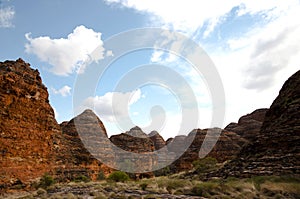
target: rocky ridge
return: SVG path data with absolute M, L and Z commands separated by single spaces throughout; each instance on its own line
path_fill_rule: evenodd
M 121 167 L 130 171 L 135 168 L 139 168 L 146 171 L 151 171 L 156 163 L 157 156 L 151 155 L 155 148 L 153 141 L 137 126 L 128 131 L 120 134 L 111 136 L 110 141 L 115 145 L 114 150 L 116 161 Z M 137 156 L 135 158 L 135 154 L 140 154 Z M 150 177 L 153 174 L 148 173 Z
M 55 119 L 53 110 L 49 103 L 47 89 L 42 82 L 40 75 L 38 71 L 30 68 L 30 65 L 19 58 L 17 61 L 10 61 L 0 62 L 0 153 L 0 186 L 12 185 L 15 183 L 28 182 L 31 180 L 39 177 L 59 164 L 55 158 L 60 149 L 61 141 L 61 131 Z
M 106 130 L 103 124 L 99 118 L 90 110 L 86 110 L 68 122 L 64 122 L 60 124 L 61 129 L 63 133 L 63 137 L 65 141 L 63 146 L 65 150 L 65 154 L 62 154 L 60 158 L 67 160 L 63 168 L 56 171 L 56 176 L 62 180 L 70 180 L 74 179 L 79 176 L 89 176 L 92 180 L 96 180 L 100 170 L 107 174 L 113 170 L 103 164 L 96 158 L 97 154 L 92 154 L 87 148 L 82 141 L 82 139 L 86 139 L 86 144 L 90 147 L 95 147 L 90 150 L 97 151 L 96 146 L 97 149 L 100 145 L 103 150 L 100 155 L 102 160 L 111 162 L 114 158 L 113 149 L 108 145 L 110 144 L 107 135 Z M 98 138 L 96 143 L 89 143 L 88 140 L 94 140 L 93 136 Z M 80 134 L 77 132 L 80 131 Z
M 180 135 L 166 141 L 155 131 L 147 135 L 137 126 L 124 133 L 112 136 L 108 139 L 106 131 L 102 122 L 91 110 L 87 110 L 71 120 L 58 125 L 54 116 L 54 112 L 49 103 L 47 88 L 43 84 L 39 72 L 29 67 L 31 66 L 20 59 L 16 61 L 0 62 L 0 164 L 1 168 L 0 175 L 0 189 L 9 186 L 20 185 L 24 186 L 40 177 L 46 173 L 50 173 L 61 181 L 71 180 L 77 176 L 84 175 L 96 180 L 98 172 L 103 171 L 107 174 L 113 170 L 100 162 L 97 158 L 112 164 L 117 161 L 126 164 L 133 163 L 149 170 L 157 165 L 158 159 L 166 159 L 184 153 L 170 166 L 173 172 L 192 169 L 192 161 L 199 159 L 200 146 L 204 145 L 204 151 L 217 140 L 216 144 L 208 155 L 215 158 L 220 162 L 231 160 L 217 175 L 222 176 L 238 176 L 265 175 L 300 174 L 300 148 L 299 143 L 300 120 L 299 116 L 300 104 L 300 70 L 286 81 L 278 96 L 269 109 L 259 109 L 240 118 L 239 123 L 231 123 L 224 129 L 195 129 L 188 136 Z M 126 151 L 145 155 L 145 161 L 132 162 L 126 162 L 127 156 Z M 150 160 L 146 159 L 146 155 L 158 150 L 162 152 L 155 155 Z M 216 131 L 222 132 L 218 138 Z M 169 157 L 162 156 L 168 152 Z M 117 147 L 124 151 L 116 150 Z M 203 143 L 206 137 L 207 142 Z M 111 142 L 115 145 L 111 147 Z
M 242 147 L 247 141 L 240 136 L 233 132 L 232 132 L 216 128 L 214 129 L 196 129 L 191 132 L 188 136 L 178 136 L 173 139 L 168 145 L 168 149 L 176 154 L 183 152 L 178 150 L 182 148 L 187 148 L 183 155 L 178 158 L 171 167 L 172 167 L 175 172 L 192 169 L 192 163 L 201 157 L 206 155 L 210 157 L 216 158 L 218 162 L 222 162 L 233 159 L 238 153 Z M 211 151 L 206 151 L 216 142 Z M 186 146 L 186 145 L 190 143 L 190 146 Z M 204 149 L 200 150 L 202 146 Z M 205 137 L 206 140 L 204 144 Z
M 235 159 L 218 172 L 223 177 L 229 176 L 244 177 L 248 177 L 254 175 L 300 175 L 300 113 L 299 115 L 300 107 L 300 71 L 298 71 L 285 82 L 277 97 L 272 104 L 269 110 L 266 112 L 264 121 L 256 141 L 250 143 L 242 148 L 237 158 Z
M 231 123 L 225 127 L 225 130 L 237 133 L 239 135 L 243 138 L 251 142 L 254 142 L 257 138 L 259 136 L 262 125 L 264 121 L 265 115 L 268 110 L 269 109 L 263 108 L 265 109 L 258 109 L 249 114 L 243 116 L 239 119 L 238 123 Z

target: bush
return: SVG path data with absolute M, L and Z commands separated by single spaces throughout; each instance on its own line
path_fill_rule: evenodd
M 115 171 L 109 175 L 108 178 L 110 180 L 117 182 L 124 182 L 129 180 L 129 176 L 124 172 L 120 171 Z
M 174 180 L 170 180 L 166 182 L 166 188 L 169 193 L 172 193 L 172 190 L 177 190 L 175 189 L 181 188 L 185 185 L 185 181 L 184 180 L 180 180 L 172 179 Z
M 199 160 L 194 161 L 193 164 L 193 165 L 195 169 L 198 174 L 205 173 L 213 170 L 216 169 L 217 160 L 215 158 L 209 157 L 204 158 Z
M 41 178 L 39 183 L 39 187 L 46 188 L 50 186 L 56 182 L 54 181 L 53 177 L 46 173 L 47 174 L 44 174 Z
M 155 176 L 158 176 L 156 177 L 161 176 L 167 176 L 171 174 L 172 173 L 170 167 L 168 166 L 163 168 L 162 168 L 153 172 Z
M 144 191 L 145 191 L 148 185 L 147 183 L 143 183 L 141 184 L 140 185 L 141 189 Z
M 101 169 L 101 171 L 99 171 L 97 178 L 97 180 L 105 180 L 106 178 L 104 173 Z
M 74 180 L 76 182 L 89 182 L 90 180 L 90 178 L 84 175 L 78 175 L 80 176 L 76 176 Z
M 214 195 L 214 191 L 215 193 L 217 186 L 218 188 L 218 184 L 210 182 L 206 182 L 204 183 L 198 184 L 193 187 L 191 191 L 191 194 L 194 195 L 207 197 L 211 195 Z

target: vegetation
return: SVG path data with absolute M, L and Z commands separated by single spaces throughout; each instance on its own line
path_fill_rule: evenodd
M 51 176 L 47 173 L 45 173 L 41 178 L 39 183 L 37 187 L 46 188 L 54 184 L 55 182 L 55 181 L 52 176 Z
M 121 171 L 115 171 L 108 176 L 108 180 L 111 180 L 117 182 L 124 182 L 129 180 L 130 179 L 129 177 L 125 172 Z
M 105 180 L 106 178 L 104 172 L 102 170 L 98 173 L 97 180 Z
M 260 176 L 244 179 L 240 179 L 231 177 L 226 179 L 216 179 L 205 182 L 198 180 L 182 179 L 177 175 L 165 176 L 157 177 L 135 181 L 129 179 L 127 175 L 127 180 L 121 180 L 127 173 L 117 171 L 112 173 L 108 179 L 95 182 L 83 182 L 79 183 L 71 182 L 67 184 L 54 183 L 49 183 L 47 189 L 42 188 L 38 188 L 34 191 L 28 192 L 22 198 L 86 198 L 90 197 L 102 199 L 109 198 L 140 198 L 133 194 L 140 193 L 141 197 L 148 198 L 167 198 L 173 195 L 200 196 L 206 198 L 231 198 L 235 199 L 244 198 L 292 198 L 300 198 L 300 179 L 290 176 Z M 48 184 L 45 182 L 53 182 L 51 176 L 45 174 L 41 180 L 44 184 Z M 0 196 L 0 198 L 21 198 L 7 195 Z M 117 180 L 112 180 L 112 176 L 117 176 Z
M 76 176 L 74 180 L 74 182 L 89 182 L 91 180 L 88 176 L 82 175 L 78 175 L 80 176 Z
M 166 176 L 171 174 L 172 173 L 170 167 L 168 166 L 163 168 L 162 168 L 153 172 L 156 177 L 162 176 Z
M 197 160 L 193 162 L 193 166 L 195 170 L 198 174 L 200 174 L 215 170 L 217 167 L 217 160 L 215 158 L 209 157 L 204 158 L 199 160 Z
M 147 183 L 144 183 L 140 184 L 141 189 L 145 191 L 148 185 Z

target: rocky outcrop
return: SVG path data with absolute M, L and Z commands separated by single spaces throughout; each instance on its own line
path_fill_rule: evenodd
M 135 127 L 126 132 L 116 135 L 110 137 L 111 142 L 115 145 L 114 150 L 116 161 L 121 169 L 127 171 L 131 173 L 143 173 L 143 171 L 147 171 L 147 175 L 151 176 L 153 174 L 149 173 L 156 163 L 157 156 L 151 154 L 155 149 L 154 144 L 150 138 L 138 127 Z
M 218 174 L 222 176 L 228 176 L 247 177 L 253 175 L 285 175 L 289 174 L 294 175 L 300 175 L 300 113 L 299 115 L 300 107 L 300 70 L 287 80 L 280 91 L 278 96 L 272 104 L 270 108 L 267 112 L 259 134 L 256 141 L 251 143 L 243 148 L 237 158 L 225 166 Z
M 166 143 L 161 135 L 156 131 L 152 131 L 149 135 L 148 133 L 149 138 L 151 139 L 154 144 L 155 150 L 158 150 L 166 146 Z
M 154 144 L 151 139 L 148 138 L 147 134 L 145 134 L 139 127 L 135 127 L 126 132 L 116 135 L 111 136 L 110 139 L 113 144 L 122 149 L 126 151 L 138 153 L 151 152 L 155 150 Z
M 47 88 L 43 84 L 40 75 L 38 71 L 30 68 L 30 65 L 19 58 L 17 61 L 10 61 L 0 62 L 0 168 L 0 186 L 4 187 L 13 184 L 17 181 L 20 183 L 27 183 L 34 179 L 39 177 L 48 172 L 58 164 L 55 158 L 60 149 L 60 139 L 61 134 L 59 126 L 56 121 L 54 116 L 54 112 L 49 103 Z
M 94 180 L 96 179 L 100 171 L 104 171 L 104 173 L 108 173 L 112 170 L 100 161 L 101 160 L 107 163 L 107 162 L 111 162 L 111 165 L 114 158 L 114 154 L 112 149 L 110 146 L 110 142 L 107 136 L 106 130 L 102 122 L 93 111 L 89 110 L 85 110 L 85 111 L 68 122 L 64 122 L 60 124 L 63 135 L 64 140 L 63 145 L 65 152 L 57 156 L 63 160 L 64 166 L 56 171 L 57 178 L 64 180 L 71 180 L 81 175 L 87 176 Z M 101 151 L 98 155 L 97 153 L 100 148 Z M 86 145 L 84 145 L 82 141 L 83 139 Z M 99 160 L 95 159 L 99 156 Z
M 177 136 L 172 140 L 169 141 L 168 147 L 169 151 L 173 152 L 177 155 L 181 153 L 183 148 L 187 148 L 187 150 L 173 163 L 172 168 L 175 172 L 183 170 L 188 170 L 192 168 L 192 162 L 206 155 L 215 158 L 220 162 L 233 159 L 238 153 L 242 147 L 247 141 L 235 133 L 220 129 L 216 128 L 214 129 L 203 129 L 205 130 L 197 129 L 193 130 L 188 136 Z M 210 146 L 212 146 L 212 150 L 209 152 Z
M 263 123 L 265 116 L 265 115 L 268 110 L 269 109 L 263 108 L 265 109 L 258 109 L 249 114 L 243 116 L 239 119 L 238 123 L 231 123 L 225 127 L 225 130 L 237 133 L 237 134 L 251 142 L 255 141 L 259 135 L 261 127 Z
M 16 61 L 10 61 L 0 62 L 0 168 L 0 189 L 17 185 L 17 187 L 29 185 L 33 181 L 37 181 L 43 174 L 48 173 L 55 177 L 57 181 L 67 181 L 83 175 L 95 179 L 101 169 L 104 173 L 108 173 L 112 170 L 93 157 L 93 155 L 97 157 L 97 153 L 101 148 L 101 157 L 109 161 L 113 161 L 114 154 L 112 149 L 106 146 L 110 142 L 107 136 L 104 126 L 97 116 L 92 111 L 88 110 L 68 122 L 64 122 L 59 126 L 56 121 L 54 116 L 54 112 L 49 103 L 47 88 L 43 84 L 40 75 L 38 71 L 30 68 L 30 65 L 20 59 Z M 82 142 L 81 137 L 86 141 L 85 145 L 94 147 L 96 153 L 91 155 Z

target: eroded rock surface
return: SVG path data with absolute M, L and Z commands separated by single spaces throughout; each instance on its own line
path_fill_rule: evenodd
M 251 142 L 255 141 L 259 135 L 265 116 L 265 115 L 268 110 L 269 109 L 263 108 L 265 109 L 258 109 L 249 114 L 243 116 L 239 119 L 238 123 L 231 123 L 225 127 L 225 130 L 237 133 L 237 134 Z
M 56 155 L 60 149 L 60 139 L 61 134 L 59 126 L 56 121 L 54 116 L 54 112 L 49 103 L 47 88 L 43 84 L 38 70 L 31 69 L 29 64 L 20 59 L 16 61 L 10 61 L 0 62 L 0 169 L 0 185 L 5 186 L 10 185 L 17 181 L 21 181 L 22 183 L 26 183 L 33 179 L 40 177 L 46 172 L 49 172 L 52 168 L 56 166 Z
M 94 112 L 90 110 L 85 110 L 85 111 L 68 122 L 64 122 L 60 125 L 63 133 L 65 153 L 61 154 L 59 156 L 63 161 L 65 166 L 56 171 L 57 177 L 63 180 L 67 179 L 71 180 L 81 175 L 87 176 L 94 180 L 96 179 L 100 171 L 104 171 L 106 174 L 112 171 L 110 168 L 105 165 L 108 163 L 113 166 L 114 156 L 113 150 L 110 144 L 110 142 L 107 136 L 106 130 L 102 122 Z
M 116 135 L 110 137 L 111 142 L 115 145 L 114 150 L 116 160 L 121 167 L 127 171 L 132 172 L 137 171 L 138 173 L 144 171 L 151 172 L 153 168 L 156 163 L 157 157 L 156 155 L 152 155 L 152 153 L 155 149 L 153 141 L 138 127 L 135 127 L 126 132 Z
M 300 175 L 300 94 L 300 71 L 298 71 L 285 82 L 277 97 L 272 104 L 270 108 L 267 112 L 259 134 L 256 141 L 251 143 L 243 148 L 236 159 L 235 159 L 224 167 L 218 174 L 228 176 L 247 177 L 253 175 Z
M 172 140 L 169 141 L 168 147 L 169 151 L 174 152 L 178 157 L 183 151 L 183 155 L 176 160 L 172 166 L 172 169 L 176 172 L 183 170 L 187 170 L 192 169 L 192 165 L 193 161 L 206 156 L 206 155 L 215 158 L 220 162 L 233 159 L 238 153 L 242 147 L 247 141 L 240 136 L 233 132 L 231 132 L 218 128 L 213 129 L 203 129 L 205 130 L 197 129 L 193 130 L 188 136 L 180 135 L 182 136 L 177 136 Z M 183 149 L 187 149 L 184 152 Z
M 148 135 L 151 140 L 152 140 L 154 144 L 155 150 L 158 150 L 166 146 L 166 143 L 162 136 L 156 131 L 153 131 Z

